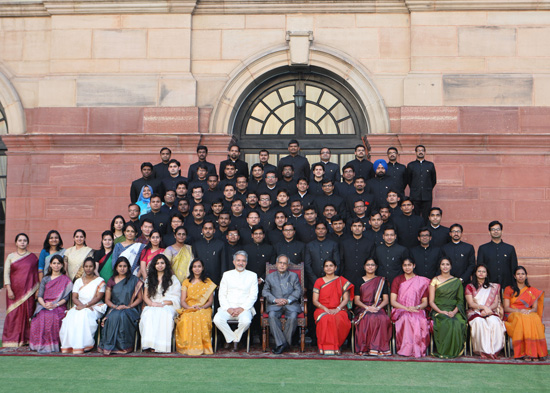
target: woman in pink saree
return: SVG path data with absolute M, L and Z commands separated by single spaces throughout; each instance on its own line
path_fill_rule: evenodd
M 430 282 L 428 278 L 416 275 L 414 272 L 415 264 L 410 258 L 405 258 L 402 265 L 404 273 L 393 280 L 391 288 L 391 299 L 392 311 L 391 318 L 395 325 L 396 351 L 398 355 L 410 357 L 421 357 L 426 356 L 426 351 L 429 344 L 429 324 L 426 316 L 425 309 L 428 304 L 428 289 Z
M 17 248 L 15 252 L 9 254 L 5 261 L 4 268 L 4 285 L 6 289 L 7 299 L 7 310 L 2 337 L 2 346 L 7 347 L 17 347 L 28 344 L 29 340 L 30 323 L 29 321 L 35 310 L 35 294 L 39 287 L 38 276 L 38 258 L 34 254 L 27 251 L 27 247 L 29 240 L 26 234 L 22 233 L 17 235 L 15 240 Z
M 48 271 L 41 282 L 38 294 L 38 304 L 35 313 L 31 322 L 30 337 L 30 349 L 43 353 L 55 352 L 59 352 L 60 344 L 60 337 L 59 333 L 66 310 L 66 304 L 72 291 L 72 283 L 70 279 L 66 274 L 64 267 L 63 257 L 58 254 L 52 257 Z

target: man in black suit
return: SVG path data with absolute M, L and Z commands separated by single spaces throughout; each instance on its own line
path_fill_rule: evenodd
M 433 163 L 425 160 L 425 154 L 426 148 L 422 145 L 415 146 L 416 160 L 411 162 L 407 166 L 407 174 L 410 191 L 410 197 L 415 207 L 415 213 L 427 220 L 432 205 L 433 195 L 433 189 L 437 182 L 436 171 Z
M 292 165 L 294 171 L 294 175 L 296 179 L 301 177 L 310 178 L 310 165 L 308 160 L 304 157 L 299 155 L 300 149 L 299 142 L 294 139 L 289 141 L 288 146 L 289 155 L 284 157 L 280 159 L 277 168 L 277 170 L 279 177 L 282 177 L 282 169 L 287 165 Z
M 226 165 L 230 162 L 234 164 L 236 171 L 235 175 L 243 174 L 248 177 L 249 172 L 248 168 L 248 164 L 244 161 L 240 159 L 240 147 L 234 144 L 229 146 L 228 151 L 228 159 L 220 162 L 220 166 L 219 171 L 220 181 L 225 179 L 225 172 L 224 170 Z
M 188 180 L 190 183 L 196 180 L 197 171 L 199 164 L 203 164 L 206 166 L 208 174 L 217 174 L 215 165 L 211 163 L 206 161 L 206 158 L 208 154 L 208 150 L 207 146 L 199 145 L 196 150 L 198 158 L 198 161 L 190 165 L 188 171 Z
M 223 241 L 214 237 L 215 229 L 214 223 L 211 221 L 204 221 L 202 229 L 203 237 L 193 243 L 193 255 L 204 263 L 205 270 L 208 277 L 215 283 L 219 285 L 223 273 L 228 270 L 228 264 L 226 258 L 225 245 Z
M 442 251 L 445 256 L 450 259 L 452 266 L 451 275 L 461 279 L 464 285 L 468 284 L 471 280 L 471 276 L 475 268 L 475 252 L 474 248 L 471 244 L 463 242 L 461 239 L 463 234 L 463 227 L 459 224 L 453 224 L 450 228 L 450 233 L 452 241 L 442 247 Z
M 154 178 L 153 169 L 153 165 L 149 162 L 143 162 L 141 165 L 141 171 L 142 177 L 139 179 L 133 181 L 131 185 L 130 196 L 131 203 L 136 203 L 138 199 L 142 189 L 146 185 L 150 185 L 153 189 L 153 193 L 161 194 L 160 185 L 160 180 Z

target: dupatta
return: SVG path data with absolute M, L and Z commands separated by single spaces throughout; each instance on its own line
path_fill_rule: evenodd
M 51 276 L 47 276 L 42 280 L 46 280 L 44 291 L 42 297 L 46 303 L 49 302 L 57 303 L 63 299 L 68 298 L 72 290 L 73 286 L 72 282 L 68 276 L 64 275 L 61 275 L 53 279 Z M 46 309 L 38 302 L 33 316 L 33 319 L 41 310 Z M 65 304 L 60 307 L 65 307 Z
M 12 261 L 10 267 L 10 275 L 11 287 L 15 297 L 14 299 L 7 298 L 7 308 L 6 315 L 10 313 L 26 302 L 29 298 L 35 294 L 39 287 L 38 276 L 38 259 L 35 254 L 29 252 L 29 254 L 15 261 Z
M 193 258 L 192 248 L 188 245 L 184 245 L 179 251 L 172 261 L 172 269 L 174 273 L 180 282 L 181 283 L 186 279 L 189 274 L 189 267 L 190 263 Z
M 368 281 L 365 282 L 360 286 L 359 291 L 360 297 L 362 302 L 367 305 L 376 307 L 382 302 L 382 298 L 385 282 L 385 277 L 377 276 Z M 356 315 L 355 322 L 358 323 L 368 312 L 367 310 L 358 307 L 356 310 Z
M 537 304 L 537 309 L 536 313 L 542 318 L 544 303 L 544 292 L 533 287 L 525 287 L 521 289 L 519 293 L 515 297 L 512 287 L 508 286 L 505 290 L 504 294 L 504 298 L 508 298 L 510 301 L 510 307 L 518 309 L 529 309 L 533 307 L 536 302 Z M 506 313 L 504 318 L 507 318 L 510 313 Z

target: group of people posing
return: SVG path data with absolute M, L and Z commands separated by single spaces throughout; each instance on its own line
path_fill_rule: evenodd
M 206 160 L 208 150 L 204 145 L 197 148 L 198 161 L 190 166 L 187 177 L 182 176 L 179 161 L 172 159 L 170 149 L 162 148 L 160 164 L 142 163 L 142 177 L 132 183 L 127 218 L 116 216 L 102 236 L 100 246 L 96 251 L 86 245 L 86 233 L 80 229 L 74 232 L 74 245 L 64 250 L 61 235 L 54 229 L 47 234 L 39 259 L 27 250 L 28 238 L 24 233 L 16 237 L 16 251 L 5 260 L 4 279 L 9 301 L 2 342 L 4 346 L 19 346 L 30 342 L 31 350 L 81 353 L 94 347 L 94 335 L 100 326 L 98 349 L 105 354 L 131 352 L 139 330 L 142 349 L 170 353 L 174 335 L 176 351 L 189 355 L 212 354 L 212 320 L 225 337 L 226 346 L 235 351 L 243 333 L 250 328 L 253 335 L 259 335 L 259 293 L 265 298 L 266 314 L 275 343 L 273 353 L 282 353 L 290 348 L 299 317 L 307 318 L 308 334 L 323 354 L 339 354 L 353 324 L 355 350 L 363 355 L 391 355 L 390 340 L 394 336 L 396 353 L 403 356 L 425 356 L 432 336 L 435 356 L 450 358 L 463 354 L 468 322 L 474 351 L 484 357 L 495 358 L 504 346 L 505 330 L 512 339 L 515 358 L 538 359 L 547 356 L 542 320 L 543 293 L 528 284 L 526 268 L 519 266 L 514 247 L 502 241 L 502 224 L 496 220 L 489 224 L 490 242 L 481 246 L 476 256 L 472 245 L 462 241 L 463 227 L 459 224 L 443 227 L 441 209 L 432 206 L 432 192 L 437 180 L 434 164 L 425 160 L 425 146 L 416 146 L 416 160 L 406 166 L 397 162 L 397 148 L 388 148 L 388 160 L 369 161 L 364 145 L 355 147 L 355 158 L 341 169 L 330 161 L 330 148 L 320 149 L 320 161 L 312 165 L 301 155 L 297 140 L 289 141 L 289 155 L 280 159 L 277 166 L 269 164 L 269 151 L 261 150 L 258 162 L 248 170 L 248 164 L 241 160 L 238 146 L 229 146 L 228 159 L 220 163 L 219 177 L 215 166 Z M 311 301 L 316 310 L 304 316 L 303 295 Z M 304 278 L 289 270 L 289 265 L 305 265 Z M 274 273 L 266 274 L 267 263 L 276 265 Z M 234 332 L 228 323 L 233 320 L 238 325 Z

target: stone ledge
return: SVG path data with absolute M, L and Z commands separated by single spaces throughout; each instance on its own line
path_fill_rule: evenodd
M 3 135 L 2 140 L 8 149 L 8 155 L 28 154 L 28 152 L 67 153 L 67 151 L 88 153 L 95 150 L 103 152 L 127 152 L 131 153 L 155 151 L 163 146 L 169 145 L 175 151 L 187 151 L 191 146 L 193 151 L 199 143 L 213 144 L 215 150 L 226 152 L 231 136 L 226 134 L 208 134 L 204 135 L 196 133 L 165 134 L 157 133 L 149 135 L 137 134 L 61 134 L 49 135 L 32 134 L 20 135 Z
M 218 149 L 226 149 L 232 135 L 226 134 L 211 134 L 187 133 L 169 134 L 165 133 L 145 134 L 123 134 L 119 133 L 107 134 L 41 134 L 7 135 L 1 137 L 8 149 L 8 155 L 13 155 L 19 153 L 37 152 L 66 153 L 69 149 L 73 152 L 89 152 L 99 148 L 103 151 L 149 151 L 152 146 L 170 145 L 180 152 L 186 150 L 191 146 L 195 147 L 199 144 L 213 145 Z M 369 142 L 374 150 L 384 150 L 389 146 L 397 146 L 400 150 L 411 151 L 418 144 L 424 144 L 430 147 L 430 154 L 445 155 L 456 155 L 457 153 L 469 155 L 483 154 L 490 155 L 504 154 L 509 155 L 534 155 L 547 154 L 547 148 L 550 144 L 550 134 L 506 134 L 502 135 L 484 134 L 445 134 L 441 133 L 427 134 L 371 134 L 367 135 Z

